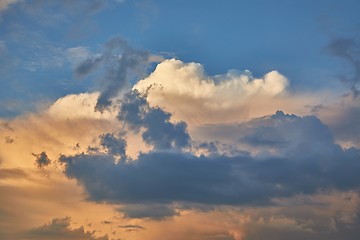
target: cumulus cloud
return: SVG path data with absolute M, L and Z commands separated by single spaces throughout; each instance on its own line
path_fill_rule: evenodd
M 303 114 L 307 112 L 304 105 L 320 101 L 309 95 L 298 96 L 292 93 L 291 100 L 288 94 L 287 87 L 289 84 L 288 79 L 277 71 L 272 71 L 259 78 L 253 77 L 250 71 L 230 71 L 224 75 L 209 76 L 205 73 L 202 65 L 197 63 L 185 63 L 179 60 L 171 59 L 160 63 L 150 75 L 137 83 L 134 88 L 141 92 L 145 91 L 149 92 L 147 98 L 151 106 L 159 106 L 172 113 L 174 118 L 184 120 L 190 125 L 200 125 L 205 123 L 234 122 L 240 122 L 272 113 L 279 109 L 300 114 Z
M 281 111 L 277 111 L 274 115 L 257 118 L 247 122 L 238 124 L 212 124 L 204 125 L 196 129 L 193 133 L 200 139 L 211 139 L 241 147 L 253 153 L 264 154 L 266 155 L 270 153 L 279 156 L 295 156 L 299 153 L 303 154 L 317 154 L 320 149 L 328 149 L 329 145 L 335 152 L 338 147 L 333 142 L 333 136 L 327 126 L 322 123 L 319 119 L 314 116 L 299 117 L 293 114 L 285 114 Z M 306 148 L 306 152 L 301 152 Z
M 150 107 L 145 98 L 136 91 L 133 91 L 126 95 L 122 102 L 120 112 L 118 116 L 119 120 L 123 121 L 132 131 L 138 132 L 142 128 L 146 129 L 142 133 L 142 138 L 147 144 L 152 145 L 157 149 L 183 148 L 189 146 L 190 137 L 187 132 L 186 128 L 187 126 L 185 122 L 172 123 L 170 120 L 171 114 L 164 111 L 158 107 Z
M 248 155 L 238 155 L 230 157 L 223 155 L 196 156 L 188 152 L 166 150 L 162 151 L 157 150 L 140 154 L 136 160 L 121 165 L 116 162 L 113 155 L 100 153 L 87 155 L 61 156 L 60 161 L 65 164 L 65 173 L 68 177 L 77 179 L 85 188 L 92 200 L 124 204 L 160 204 L 187 203 L 211 205 L 228 205 L 239 206 L 248 204 L 263 205 L 271 205 L 273 198 L 288 197 L 298 194 L 314 194 L 323 189 L 331 188 L 343 190 L 347 190 L 359 187 L 359 180 L 357 172 L 360 168 L 360 150 L 354 148 L 344 151 L 339 145 L 335 144 L 329 131 L 316 117 L 310 116 L 300 117 L 279 112 L 272 116 L 254 120 L 237 126 L 243 134 L 238 136 L 238 141 L 243 141 L 251 145 L 274 148 L 275 152 L 270 151 L 252 156 Z
M 97 99 L 99 98 L 100 94 L 101 93 L 97 92 L 92 93 L 70 94 L 56 100 L 47 110 L 47 114 L 54 118 L 63 120 L 70 119 L 87 119 L 110 120 L 115 120 L 117 115 L 118 110 L 116 107 L 110 108 L 103 112 L 95 111 L 95 107 L 97 103 Z

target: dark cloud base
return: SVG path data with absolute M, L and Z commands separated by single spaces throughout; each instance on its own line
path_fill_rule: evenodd
M 122 139 L 110 138 L 108 153 L 95 153 L 70 156 L 61 156 L 60 162 L 65 164 L 65 173 L 69 178 L 73 178 L 83 185 L 92 201 L 125 204 L 120 210 L 128 217 L 140 218 L 145 217 L 160 219 L 167 216 L 176 215 L 176 211 L 171 210 L 171 204 L 179 203 L 215 206 L 219 205 L 242 206 L 248 205 L 267 206 L 273 204 L 272 199 L 282 197 L 290 197 L 300 194 L 313 194 L 325 190 L 359 190 L 360 150 L 355 148 L 343 149 L 335 143 L 329 130 L 320 120 L 313 116 L 300 117 L 279 112 L 271 116 L 257 119 L 235 126 L 245 134 L 238 138 L 240 142 L 261 148 L 265 150 L 262 154 L 253 156 L 246 154 L 227 156 L 214 153 L 208 156 L 197 156 L 188 151 L 185 144 L 163 145 L 165 133 L 167 142 L 177 141 L 177 136 L 189 140 L 186 131 L 186 124 L 177 131 L 170 131 L 178 126 L 168 122 L 171 115 L 158 108 L 152 110 L 140 96 L 136 93 L 126 100 L 119 115 L 121 120 L 127 121 L 131 129 L 136 130 L 141 127 L 151 133 L 171 129 L 160 134 L 151 134 L 151 141 L 143 134 L 144 141 L 155 146 L 149 153 L 141 153 L 135 161 L 126 160 L 120 163 L 116 161 L 114 153 L 124 153 L 126 145 Z M 165 206 L 151 213 L 151 207 L 147 208 L 142 206 L 159 206 L 160 203 Z M 150 116 L 155 112 L 155 117 Z

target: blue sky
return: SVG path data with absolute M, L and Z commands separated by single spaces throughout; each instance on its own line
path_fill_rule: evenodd
M 311 1 L 269 0 L 197 0 L 193 1 L 167 0 L 0 0 L 0 239 L 23 240 L 81 240 L 184 240 L 319 240 L 358 240 L 360 235 L 360 21 L 360 2 L 353 0 L 315 0 Z
M 344 74 L 348 70 L 346 64 L 327 53 L 325 49 L 329 42 L 338 37 L 347 37 L 354 38 L 358 36 L 357 1 L 210 1 L 195 1 L 191 3 L 184 1 L 101 1 L 66 3 L 52 3 L 27 1 L 8 5 L 7 9 L 2 11 L 0 31 L 2 44 L 2 83 L 1 100 L 13 102 L 14 108 L 9 109 L 1 108 L 0 115 L 4 117 L 15 116 L 29 109 L 34 109 L 34 103 L 54 99 L 71 92 L 81 92 L 92 87 L 91 80 L 77 81 L 72 74 L 72 69 L 61 54 L 66 49 L 80 46 L 96 52 L 103 43 L 112 37 L 119 36 L 127 40 L 135 47 L 155 53 L 178 58 L 186 62 L 198 62 L 204 65 L 206 72 L 210 75 L 222 74 L 231 69 L 249 70 L 256 76 L 260 76 L 272 70 L 277 70 L 286 75 L 291 81 L 291 89 L 313 89 L 339 87 L 338 75 Z

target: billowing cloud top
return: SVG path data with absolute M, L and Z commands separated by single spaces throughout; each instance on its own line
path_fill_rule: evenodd
M 189 124 L 198 124 L 222 122 L 237 122 L 242 121 L 272 113 L 279 109 L 292 110 L 300 110 L 312 97 L 307 100 L 303 97 L 299 99 L 295 96 L 292 101 L 287 101 L 288 97 L 287 91 L 288 79 L 277 71 L 272 71 L 266 74 L 261 78 L 257 78 L 253 77 L 250 71 L 239 72 L 234 70 L 222 75 L 210 76 L 206 75 L 202 65 L 197 63 L 184 63 L 180 60 L 170 59 L 164 61 L 157 65 L 156 69 L 147 77 L 137 83 L 134 88 L 141 92 L 147 91 L 148 95 L 147 99 L 152 106 L 160 106 L 173 114 L 174 118 L 184 120 Z

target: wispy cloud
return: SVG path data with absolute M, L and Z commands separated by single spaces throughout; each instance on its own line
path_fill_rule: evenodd
M 145 51 L 134 49 L 128 45 L 126 41 L 120 38 L 113 38 L 104 44 L 104 48 L 102 53 L 88 58 L 77 66 L 74 71 L 77 76 L 81 77 L 97 70 L 101 67 L 103 67 L 105 73 L 103 74 L 102 81 L 102 87 L 101 92 L 95 109 L 102 111 L 110 106 L 112 98 L 118 96 L 120 92 L 125 90 L 130 87 L 130 82 L 134 77 L 135 79 L 145 74 L 148 64 L 149 64 L 150 54 Z
M 360 81 L 360 45 L 359 41 L 355 38 L 336 38 L 326 48 L 330 54 L 331 54 L 346 61 L 352 68 L 352 73 L 348 76 L 342 76 L 341 80 L 349 86 L 354 97 L 356 97 L 360 94 L 360 90 L 358 89 L 358 85 Z

